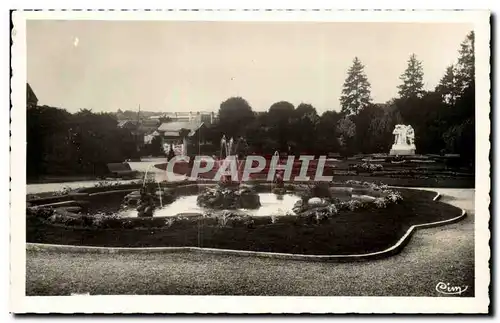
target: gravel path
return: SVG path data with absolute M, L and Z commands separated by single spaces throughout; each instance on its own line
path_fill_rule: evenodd
M 33 194 L 49 192 L 58 191 L 64 188 L 77 189 L 77 188 L 92 187 L 98 183 L 103 181 L 101 180 L 89 180 L 85 181 L 81 181 L 57 183 L 30 184 L 26 185 L 26 194 Z M 140 162 L 129 162 L 131 169 L 140 172 L 145 173 L 146 171 L 158 181 L 162 181 L 167 179 L 172 180 L 174 176 L 168 176 L 165 171 L 154 167 L 157 163 L 165 162 L 165 159 L 155 158 L 145 159 Z M 134 182 L 137 179 L 131 180 L 122 180 L 112 179 L 107 181 L 115 183 L 116 182 L 123 184 Z
M 87 254 L 27 252 L 26 295 L 69 295 L 73 293 L 108 294 L 247 295 L 304 295 L 347 296 L 444 296 L 434 290 L 438 282 L 469 286 L 463 296 L 474 296 L 474 189 L 434 189 L 443 195 L 443 201 L 466 209 L 469 215 L 465 220 L 451 225 L 418 231 L 404 250 L 398 255 L 381 260 L 353 263 L 322 263 L 212 255 L 190 254 Z

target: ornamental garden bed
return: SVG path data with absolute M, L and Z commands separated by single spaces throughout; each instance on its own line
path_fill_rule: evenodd
M 121 247 L 177 247 L 184 246 L 301 254 L 328 255 L 362 254 L 385 250 L 395 244 L 406 232 L 413 225 L 452 219 L 460 215 L 461 209 L 433 200 L 436 194 L 428 191 L 401 189 L 402 202 L 392 204 L 383 209 L 374 206 L 340 210 L 333 215 L 319 220 L 313 217 L 301 217 L 294 215 L 270 216 L 248 217 L 235 216 L 223 213 L 216 216 L 211 216 L 196 214 L 181 214 L 175 217 L 129 218 L 108 219 L 104 225 L 94 225 L 94 220 L 82 215 L 74 216 L 70 208 L 66 218 L 64 212 L 57 215 L 64 217 L 64 221 L 47 221 L 51 215 L 32 214 L 27 216 L 27 242 L 69 245 Z

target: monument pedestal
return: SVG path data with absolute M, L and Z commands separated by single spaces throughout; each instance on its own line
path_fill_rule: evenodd
M 402 156 L 411 155 L 415 155 L 415 149 L 402 149 L 398 148 L 400 149 L 391 149 L 390 151 L 390 155 L 397 155 Z
M 390 149 L 390 155 L 397 155 L 401 156 L 410 155 L 415 155 L 415 153 L 416 147 L 413 145 L 407 145 L 395 144 L 392 147 L 391 151 Z

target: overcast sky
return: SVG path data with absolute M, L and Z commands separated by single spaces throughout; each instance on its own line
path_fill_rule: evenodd
M 267 110 L 273 102 L 285 100 L 297 105 L 302 102 L 311 103 L 320 113 L 328 110 L 340 110 L 339 99 L 346 72 L 356 55 L 364 63 L 374 102 L 384 102 L 396 96 L 399 77 L 406 67 L 409 55 L 414 52 L 423 63 L 425 88 L 433 89 L 445 71 L 446 66 L 456 61 L 460 44 L 473 26 L 466 24 L 330 23 L 185 22 L 45 21 L 27 21 L 27 79 L 39 99 L 39 104 L 60 107 L 72 112 L 87 108 L 97 111 L 136 110 L 140 104 L 143 111 L 216 111 L 222 101 L 232 96 L 243 96 L 255 110 Z

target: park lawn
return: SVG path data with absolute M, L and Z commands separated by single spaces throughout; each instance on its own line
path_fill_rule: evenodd
M 245 226 L 223 227 L 203 222 L 191 223 L 159 229 L 100 229 L 65 227 L 30 218 L 27 224 L 27 242 L 74 245 L 122 247 L 139 247 L 186 246 L 303 254 L 329 255 L 336 254 L 360 254 L 381 251 L 396 243 L 412 225 L 445 220 L 459 216 L 461 211 L 456 207 L 440 202 L 433 201 L 434 192 L 417 190 L 401 189 L 403 202 L 390 206 L 386 209 L 361 209 L 354 211 L 342 211 L 326 223 L 316 224 L 297 224 L 293 221 L 279 220 L 275 224 L 257 225 L 252 229 Z

